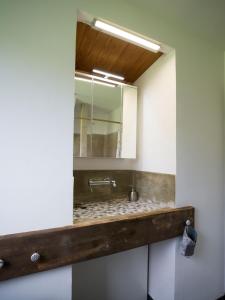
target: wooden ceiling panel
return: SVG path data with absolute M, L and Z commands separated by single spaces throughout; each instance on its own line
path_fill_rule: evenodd
M 76 64 L 75 69 L 81 71 L 91 73 L 94 68 L 100 69 L 103 71 L 114 73 L 125 77 L 125 81 L 132 83 L 136 81 L 162 54 L 161 52 L 155 53 L 130 43 L 114 37 L 97 30 L 86 24 L 78 21 L 77 26 L 76 49 Z

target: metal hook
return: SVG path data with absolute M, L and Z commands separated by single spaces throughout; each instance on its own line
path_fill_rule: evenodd
M 34 263 L 38 262 L 40 259 L 40 254 L 38 252 L 34 252 L 31 256 L 31 261 Z
M 0 259 L 0 269 L 3 268 L 5 263 L 3 259 Z
M 190 219 L 186 220 L 186 226 L 190 226 L 191 225 L 191 221 L 189 220 Z

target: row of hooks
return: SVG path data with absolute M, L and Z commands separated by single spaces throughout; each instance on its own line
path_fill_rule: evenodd
M 31 256 L 30 259 L 32 263 L 35 263 L 39 261 L 41 256 L 40 255 L 38 252 L 34 252 Z M 4 266 L 5 265 L 5 261 L 2 259 L 0 259 L 0 268 L 1 270 Z M 186 220 L 186 226 L 190 226 L 191 225 L 191 221 L 190 220 Z
M 38 252 L 34 252 L 31 256 L 30 259 L 32 263 L 35 263 L 39 261 L 41 256 L 40 255 Z M 2 259 L 0 259 L 0 269 L 2 269 L 4 267 L 5 263 L 6 262 Z

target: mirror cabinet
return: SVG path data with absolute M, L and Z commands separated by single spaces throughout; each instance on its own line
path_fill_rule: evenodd
M 75 95 L 76 99 L 75 104 L 74 142 L 74 157 L 93 157 L 124 158 L 136 158 L 136 136 L 137 114 L 137 87 L 125 84 L 119 85 L 114 85 L 100 84 L 93 80 L 84 81 L 84 80 L 75 79 Z

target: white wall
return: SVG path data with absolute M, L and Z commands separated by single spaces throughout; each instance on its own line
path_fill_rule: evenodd
M 224 278 L 224 263 L 222 257 L 224 253 L 224 215 L 223 172 L 224 150 L 223 122 L 224 118 L 223 103 L 223 52 L 217 51 L 209 46 L 207 48 L 200 44 L 192 45 L 185 42 L 176 54 L 177 61 L 183 61 L 182 66 L 177 63 L 177 164 L 176 191 L 176 205 L 181 206 L 191 204 L 196 208 L 195 214 L 196 228 L 198 232 L 198 243 L 195 256 L 189 260 L 176 254 L 175 267 L 176 286 L 175 287 L 176 299 L 187 299 L 200 300 L 216 299 L 224 293 L 224 287 L 222 279 Z M 183 53 L 187 47 L 190 59 Z
M 175 62 L 175 53 L 174 51 L 169 54 L 161 56 L 135 83 L 138 87 L 138 130 L 137 153 L 137 158 L 135 166 L 137 170 L 172 174 L 176 174 L 176 85 Z
M 64 20 L 68 15 L 68 10 L 64 15 L 62 9 L 56 6 L 52 10 L 52 2 L 26 1 L 1 1 L 0 14 L 0 107 L 0 134 L 1 140 L 0 155 L 1 159 L 0 176 L 0 201 L 1 205 L 0 234 L 19 232 L 66 225 L 72 223 L 73 183 L 72 171 L 73 123 L 74 90 L 73 83 L 74 48 L 74 31 L 75 21 L 64 24 Z M 71 298 L 71 267 L 65 267 L 56 270 L 28 276 L 0 283 L 0 300 L 50 299 L 59 300 Z M 62 39 L 66 43 L 66 47 L 61 43 Z
M 223 93 L 224 99 L 224 108 L 225 106 L 225 51 L 224 53 L 224 74 L 223 78 L 224 84 L 224 89 Z M 224 267 L 224 291 L 225 289 L 225 238 L 224 241 L 224 265 L 223 263 Z M 223 172 L 224 172 L 223 174 L 225 175 L 225 160 L 224 158 L 223 165 Z M 223 178 L 224 180 L 223 191 L 223 195 L 225 195 L 225 178 Z M 225 237 L 225 221 L 224 224 L 224 232 L 223 236 Z M 225 123 L 223 119 L 224 133 L 225 131 Z M 225 141 L 223 141 L 224 142 L 223 144 L 224 149 L 225 147 Z
M 135 165 L 135 169 L 142 171 L 146 171 L 162 173 L 176 174 L 176 70 L 175 51 L 172 51 L 168 54 L 163 54 L 135 83 L 138 87 L 138 131 L 137 154 L 137 159 Z M 150 246 L 149 265 L 149 293 L 153 299 L 162 300 L 173 300 L 175 291 L 175 239 L 154 244 Z
M 189 261 L 176 254 L 175 300 L 208 300 L 215 299 L 224 293 L 224 245 L 223 146 L 223 85 L 223 56 L 224 50 L 205 33 L 191 34 L 180 26 L 178 21 L 161 18 L 157 11 L 151 8 L 152 0 L 147 1 L 148 8 L 142 7 L 139 0 L 134 7 L 129 0 L 108 2 L 100 0 L 93 1 L 87 0 L 11 1 L 1 0 L 0 15 L 0 63 L 1 105 L 0 116 L 1 140 L 0 199 L 4 212 L 0 222 L 2 233 L 54 226 L 71 222 L 72 215 L 72 183 L 72 138 L 73 126 L 72 122 L 73 104 L 74 28 L 76 11 L 78 8 L 103 18 L 167 44 L 176 49 L 177 101 L 177 155 L 176 198 L 178 206 L 192 204 L 196 209 L 196 226 L 199 233 L 199 241 L 196 256 Z M 9 300 L 15 291 L 18 300 L 23 295 L 23 300 L 31 298 L 26 296 L 28 290 L 35 294 L 37 299 L 70 299 L 70 287 L 71 277 L 70 270 L 61 269 L 0 283 L 1 299 Z M 189 11 L 182 10 L 180 18 L 189 13 L 187 20 L 191 20 Z M 54 280 L 54 289 L 48 284 Z M 214 36 L 219 42 L 221 36 Z M 60 289 L 61 283 L 66 290 Z M 203 40 L 206 35 L 208 40 Z

